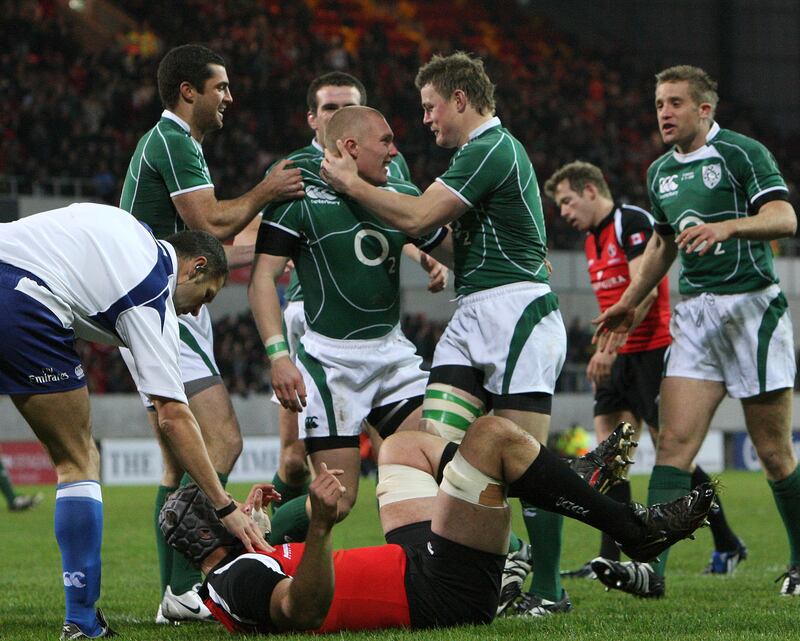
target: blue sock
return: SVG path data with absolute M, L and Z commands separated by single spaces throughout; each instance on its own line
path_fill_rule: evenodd
M 65 620 L 77 624 L 86 636 L 96 636 L 102 633 L 95 614 L 95 604 L 99 597 L 101 578 L 101 547 L 103 523 L 103 508 L 100 484 L 96 481 L 86 481 L 58 484 L 55 509 L 55 534 L 61 552 L 66 608 Z

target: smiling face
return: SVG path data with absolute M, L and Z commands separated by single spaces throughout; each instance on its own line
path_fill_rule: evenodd
M 377 114 L 370 114 L 367 118 L 369 122 L 364 124 L 357 141 L 357 153 L 355 160 L 359 175 L 366 181 L 374 185 L 384 185 L 387 181 L 388 165 L 398 152 L 393 143 L 393 132 L 385 119 Z
M 194 125 L 200 133 L 204 134 L 208 132 L 222 128 L 223 124 L 223 113 L 233 100 L 229 88 L 229 82 L 225 67 L 211 63 L 209 67 L 213 74 L 204 83 L 202 93 L 195 91 L 192 115 Z
M 681 153 L 687 153 L 695 150 L 703 146 L 711 124 L 711 113 L 712 107 L 710 103 L 696 103 L 691 94 L 688 80 L 665 82 L 658 84 L 656 88 L 655 101 L 659 130 L 664 144 L 675 145 Z
M 361 96 L 359 90 L 353 86 L 341 86 L 325 85 L 316 91 L 316 113 L 308 112 L 307 117 L 308 124 L 316 133 L 316 139 L 321 145 L 325 139 L 325 129 L 333 114 L 343 107 L 361 105 Z
M 463 136 L 459 126 L 460 121 L 457 107 L 454 98 L 447 99 L 441 96 L 430 83 L 422 87 L 420 91 L 421 102 L 423 110 L 423 123 L 433 132 L 437 146 L 445 148 L 455 148 L 463 144 Z

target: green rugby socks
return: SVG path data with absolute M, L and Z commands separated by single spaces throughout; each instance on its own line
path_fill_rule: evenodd
M 797 467 L 789 476 L 779 481 L 767 481 L 772 491 L 777 508 L 786 529 L 790 548 L 790 565 L 795 566 L 800 565 L 800 473 Z
M 648 505 L 670 502 L 687 494 L 692 488 L 692 475 L 688 472 L 672 466 L 656 465 L 653 469 L 649 482 L 648 497 Z M 659 554 L 659 561 L 650 564 L 658 576 L 664 576 L 669 549 Z

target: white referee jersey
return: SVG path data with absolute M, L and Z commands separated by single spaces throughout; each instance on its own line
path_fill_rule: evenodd
M 111 206 L 79 202 L 64 208 L 44 212 L 10 223 L 0 224 L 0 260 L 30 272 L 46 283 L 46 288 L 27 278 L 21 280 L 17 288 L 51 310 L 66 328 L 72 328 L 76 335 L 91 341 L 124 346 L 131 350 L 139 373 L 138 388 L 141 393 L 187 402 L 178 364 L 179 344 L 177 319 L 172 299 L 176 284 L 177 256 L 172 246 L 163 241 L 157 241 L 150 231 L 127 212 Z

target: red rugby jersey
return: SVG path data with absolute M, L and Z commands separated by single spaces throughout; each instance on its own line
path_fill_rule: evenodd
M 333 551 L 335 587 L 330 610 L 318 632 L 406 627 L 411 625 L 405 585 L 406 553 L 400 545 L 386 545 Z M 241 555 L 234 560 L 228 559 L 209 573 L 201 591 L 204 601 L 216 618 L 231 632 L 267 633 L 276 631 L 269 619 L 269 601 L 275 585 L 286 577 L 295 575 L 306 545 L 293 543 L 278 546 L 275 551 Z
M 628 205 L 619 205 L 595 228 L 587 233 L 584 246 L 590 280 L 601 311 L 618 302 L 630 282 L 628 262 L 642 254 L 653 231 L 653 220 L 649 213 L 642 209 Z M 666 276 L 657 287 L 657 297 L 645 318 L 628 338 L 618 353 L 631 353 L 656 349 L 670 344 L 669 324 L 671 313 L 670 308 L 668 279 Z

